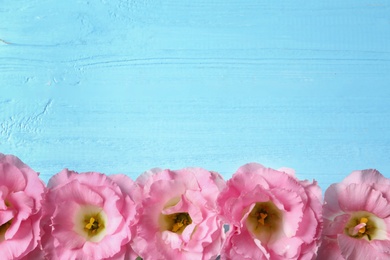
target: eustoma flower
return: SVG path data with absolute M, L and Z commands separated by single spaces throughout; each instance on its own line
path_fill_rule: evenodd
M 386 259 L 390 259 L 390 179 L 388 179 L 375 170 L 354 171 L 340 183 L 331 185 L 325 193 L 325 203 L 323 208 L 324 220 L 323 242 L 319 250 L 319 255 L 318 259 L 324 260 L 331 259 L 362 259 L 366 260 L 375 259 L 379 260 Z
M 44 206 L 45 214 L 44 230 L 46 232 L 42 240 L 47 259 L 124 259 L 135 258 L 129 243 L 133 236 L 132 232 L 136 223 L 136 206 L 133 198 L 137 195 L 131 193 L 132 187 L 136 192 L 136 185 L 127 177 L 123 175 L 107 176 L 96 172 L 78 173 L 65 169 L 51 178 L 48 184 L 47 200 Z
M 1 259 L 20 259 L 27 256 L 32 250 L 39 251 L 41 208 L 41 202 L 45 189 L 43 182 L 39 179 L 38 174 L 22 162 L 17 158 L 11 155 L 4 155 L 0 153 L 0 253 Z
M 188 168 L 176 171 L 166 170 L 153 170 L 140 176 L 137 181 L 143 188 L 142 212 L 137 230 L 137 236 L 134 241 L 134 250 L 144 259 L 173 259 L 177 260 L 184 259 L 215 259 L 219 253 L 224 237 L 223 224 L 218 215 L 216 204 L 216 200 L 220 190 L 224 187 L 225 183 L 219 174 L 198 168 Z
M 226 242 L 221 254 L 221 259 L 311 259 L 316 256 L 321 230 L 321 191 L 316 182 L 300 181 L 296 179 L 292 170 L 288 169 L 274 170 L 255 163 L 242 166 L 227 183 L 227 188 L 221 192 L 218 202 L 222 214 L 231 225 Z

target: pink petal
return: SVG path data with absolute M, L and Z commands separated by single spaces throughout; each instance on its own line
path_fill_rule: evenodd
M 157 203 L 166 202 L 162 204 L 166 203 L 172 199 L 180 196 L 185 193 L 186 189 L 186 187 L 181 183 L 176 181 L 170 180 L 160 180 L 155 182 L 151 185 L 150 190 L 149 196 Z
M 73 201 L 63 202 L 59 204 L 54 213 L 52 219 L 52 228 L 53 226 L 52 236 L 60 242 L 61 246 L 65 248 L 76 249 L 81 248 L 86 241 L 86 238 L 81 236 L 74 231 L 75 225 L 74 220 L 75 222 L 75 215 L 80 208 L 80 205 Z
M 184 201 L 184 197 L 182 196 L 180 196 L 180 198 L 176 204 L 172 206 L 164 208 L 161 212 L 163 214 L 167 215 L 176 213 L 181 212 L 188 212 L 189 204 Z
M 371 187 L 365 184 L 349 184 L 344 191 L 340 191 L 338 194 L 339 202 L 341 209 L 346 212 L 361 211 L 366 211 L 371 212 L 378 216 L 382 218 L 386 217 L 390 215 L 390 209 L 389 202 L 383 197 L 381 192 L 375 190 Z
M 269 188 L 269 186 L 262 176 L 268 173 L 268 169 L 261 165 L 256 163 L 252 163 L 241 166 L 228 182 L 228 186 L 235 188 L 239 191 L 244 190 L 254 190 L 255 186 L 260 185 L 265 188 Z M 273 174 L 268 174 L 268 176 L 272 175 Z M 278 173 L 275 174 L 279 175 Z
M 291 237 L 295 235 L 298 230 L 299 225 L 301 222 L 303 215 L 303 208 L 304 206 L 301 199 L 296 193 L 289 190 L 277 189 L 272 189 L 272 196 L 275 196 L 271 199 L 282 212 L 283 216 L 282 226 L 283 224 L 283 230 L 287 237 Z
M 319 187 L 317 181 L 314 180 L 313 182 L 305 181 L 301 181 L 299 182 L 303 185 L 307 195 L 310 199 L 310 204 L 313 209 L 314 209 L 314 206 L 317 210 L 320 207 L 322 207 L 322 192 L 320 186 Z M 322 210 L 318 211 L 321 212 L 321 211 Z
M 4 224 L 10 220 L 15 216 L 15 212 L 12 210 L 4 210 L 6 211 L 1 211 L 0 218 L 0 226 Z
M 342 256 L 336 239 L 330 239 L 324 238 L 322 241 L 321 245 L 318 250 L 317 258 L 315 259 L 320 260 L 346 260 Z
M 86 243 L 86 239 L 73 231 L 72 229 L 61 229 L 57 228 L 57 229 L 53 231 L 52 235 L 60 242 L 60 247 L 61 247 L 67 250 L 72 250 L 79 249 Z
M 168 231 L 163 231 L 161 235 L 162 239 L 168 248 L 175 250 L 176 249 L 181 249 L 182 245 L 182 241 L 179 235 L 175 233 Z
M 181 235 L 181 237 L 182 241 L 189 244 L 191 239 L 195 239 L 199 238 L 199 236 L 197 236 L 197 238 L 193 237 L 192 235 L 195 233 L 198 235 L 200 234 L 198 233 L 202 233 L 198 228 L 199 227 L 195 224 L 190 224 L 184 229 Z M 203 234 L 203 238 L 209 233 L 210 229 L 208 229 L 207 232 L 203 232 L 204 236 Z M 196 232 L 193 231 L 195 231 L 196 228 Z
M 13 239 L 5 240 L 0 242 L 0 256 L 4 259 L 15 259 L 26 254 L 34 249 L 36 245 L 35 241 L 36 242 L 38 238 L 38 233 L 35 238 L 32 227 L 32 224 L 30 220 L 26 220 L 21 223 L 17 231 L 12 238 Z
M 7 239 L 11 239 L 16 233 L 20 227 L 19 226 L 22 221 L 26 220 L 31 217 L 31 215 L 36 212 L 32 212 L 32 208 L 34 207 L 34 202 L 32 198 L 27 196 L 24 192 L 17 192 L 15 193 L 11 193 L 8 197 L 10 202 L 13 206 L 14 210 L 18 212 L 17 215 L 15 215 L 11 225 L 7 231 L 5 235 L 6 240 Z
M 18 191 L 20 192 L 16 192 L 9 194 L 8 199 L 11 204 L 11 208 L 17 211 L 18 213 L 18 217 L 22 219 L 29 217 L 32 213 L 36 213 L 36 211 L 34 207 L 34 200 L 29 196 L 22 191 Z
M 108 187 L 108 186 L 112 189 L 117 190 L 115 191 L 120 192 L 120 189 L 116 183 L 111 179 L 104 174 L 103 173 L 95 172 L 84 172 L 82 173 L 74 176 L 77 176 L 77 180 L 82 184 L 90 186 L 90 188 L 95 190 L 95 192 L 99 192 L 101 187 Z
M 388 255 L 389 258 L 390 256 L 390 240 L 372 240 L 371 242 L 370 240 L 370 244 L 374 249 L 375 251 L 380 252 L 381 252 Z
M 376 215 L 381 218 L 385 218 L 390 216 L 390 201 L 383 196 L 382 192 L 378 191 L 379 190 L 372 189 L 369 195 L 370 196 L 366 198 L 365 209 L 366 211 L 374 213 Z
M 58 197 L 57 196 L 58 201 L 67 201 L 72 200 L 78 203 L 78 204 L 87 205 L 91 205 L 102 206 L 104 201 L 101 195 L 92 190 L 89 186 L 82 184 L 76 180 L 73 180 L 62 187 L 61 190 L 56 193 Z
M 20 260 L 32 260 L 45 259 L 44 257 L 44 253 L 42 249 L 41 248 L 37 246 L 34 250 L 30 252 L 21 258 Z
M 69 181 L 73 179 L 73 175 L 78 175 L 78 173 L 67 169 L 63 169 L 62 171 L 58 173 L 51 177 L 47 185 L 48 188 L 53 188 L 67 184 Z
M 110 236 L 106 236 L 100 243 L 96 243 L 87 241 L 84 245 L 82 250 L 84 254 L 90 256 L 92 260 L 93 259 L 101 259 L 108 258 L 113 256 L 118 252 L 119 252 L 121 247 L 123 244 L 124 236 L 119 234 L 117 234 Z
M 380 260 L 385 259 L 389 259 L 390 255 L 376 250 L 375 248 L 370 245 L 370 242 L 364 239 L 356 239 L 343 234 L 340 234 L 337 239 L 340 249 L 342 256 L 346 259 L 376 259 Z
M 256 244 L 247 230 L 241 233 L 232 232 L 226 241 L 224 247 L 221 252 L 221 259 L 260 259 L 258 260 L 265 259 L 269 259 L 269 255 L 263 245 L 262 246 L 259 240 Z M 230 258 L 231 254 L 235 256 L 234 258 Z
M 302 244 L 300 248 L 300 255 L 299 259 L 302 260 L 311 260 L 316 259 L 315 256 L 317 255 L 317 251 L 319 244 L 317 240 L 314 240 L 312 243 L 308 244 Z
M 386 178 L 380 173 L 377 170 L 373 169 L 367 169 L 369 170 L 355 171 L 353 172 L 345 178 L 342 182 L 344 184 L 353 184 L 351 183 L 359 184 L 364 183 L 370 185 L 368 184 L 378 183 L 382 183 L 389 186 L 390 184 L 390 180 Z
M 103 260 L 128 260 L 137 259 L 138 255 L 139 254 L 136 254 L 130 245 L 131 244 L 128 244 L 121 247 L 120 251 L 111 257 L 106 258 Z
M 284 167 L 278 169 L 279 172 L 283 172 L 289 175 L 294 178 L 296 177 L 295 174 L 295 170 L 290 168 Z
M 146 171 L 137 177 L 136 182 L 138 184 L 142 187 L 146 185 L 153 179 L 153 176 L 158 175 L 156 174 L 163 171 L 163 170 L 159 168 L 154 168 L 147 171 Z
M 44 189 L 44 185 L 42 181 L 38 178 L 38 174 L 25 164 L 18 158 L 12 155 L 6 155 L 0 154 L 0 174 L 6 176 L 0 176 L 4 185 L 7 186 L 9 191 L 19 191 L 23 190 L 29 195 L 33 197 L 36 201 L 37 207 L 40 207 L 40 203 L 41 195 Z
M 133 201 L 140 202 L 142 199 L 142 190 L 136 182 L 135 182 L 127 176 L 123 174 L 116 174 L 114 175 L 110 175 L 109 178 L 111 179 L 119 186 L 123 193 L 128 194 Z
M 300 251 L 300 248 L 303 242 L 299 237 L 290 237 L 292 238 L 285 237 L 281 237 L 273 243 L 272 244 L 268 244 L 268 248 L 272 250 L 270 250 L 271 259 L 278 259 L 276 258 L 285 259 L 298 259 Z
M 317 220 L 315 215 L 313 211 L 310 208 L 306 210 L 305 211 L 302 217 L 302 221 L 300 223 L 299 228 L 296 234 L 296 236 L 303 240 L 306 243 L 311 243 L 316 236 L 319 224 L 319 220 Z
M 326 219 L 324 219 L 324 226 L 323 235 L 329 236 L 335 238 L 336 238 L 338 234 L 342 233 L 351 216 L 348 214 L 344 214 L 336 217 L 332 220 Z
M 24 190 L 24 189 L 26 185 L 26 180 L 23 173 L 16 167 L 13 165 L 6 163 L 1 163 L 0 166 L 0 174 L 2 185 L 6 186 L 7 187 L 9 191 L 13 191 L 14 192 Z
M 342 211 L 340 207 L 339 202 L 338 196 L 339 190 L 344 190 L 345 186 L 342 184 L 331 184 L 325 192 L 325 201 L 323 207 L 323 217 L 325 218 L 332 219 L 336 216 L 342 213 Z

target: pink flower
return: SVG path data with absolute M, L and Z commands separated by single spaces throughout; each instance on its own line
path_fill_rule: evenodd
M 137 230 L 137 236 L 134 241 L 134 249 L 144 259 L 176 259 L 215 259 L 219 253 L 224 237 L 223 224 L 218 214 L 216 206 L 216 200 L 220 190 L 224 187 L 225 183 L 219 174 L 198 168 L 189 168 L 175 171 L 167 170 L 152 170 L 140 176 L 136 181 L 144 188 L 142 205 L 143 209 Z
M 123 175 L 108 177 L 97 172 L 78 173 L 65 169 L 52 177 L 48 184 L 49 191 L 47 195 L 47 200 L 44 206 L 45 214 L 45 234 L 42 240 L 47 259 L 123 259 L 136 258 L 129 244 L 132 238 L 137 219 L 136 214 L 136 205 L 133 199 L 133 191 L 137 190 L 135 183 L 129 178 Z
M 41 210 L 41 202 L 45 189 L 43 182 L 39 178 L 37 173 L 13 155 L 5 155 L 0 153 L 0 255 L 2 259 L 21 259 L 26 256 L 31 252 L 36 249 L 39 254 L 40 231 L 39 227 L 42 213 Z
M 325 203 L 323 207 L 324 221 L 323 242 L 319 250 L 319 259 L 325 260 L 330 259 L 363 259 L 367 260 L 374 259 L 390 259 L 390 179 L 388 179 L 375 170 L 354 171 L 340 183 L 331 185 L 325 193 Z
M 227 188 L 221 192 L 218 202 L 221 213 L 231 225 L 226 242 L 222 250 L 221 259 L 314 259 L 318 247 L 321 230 L 321 191 L 316 182 L 300 181 L 296 179 L 292 170 L 288 169 L 274 170 L 255 163 L 251 163 L 243 166 L 237 171 L 227 183 Z

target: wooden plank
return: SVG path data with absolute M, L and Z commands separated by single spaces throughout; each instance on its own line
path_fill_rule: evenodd
M 76 1 L 58 2 L 33 0 L 6 3 L 0 7 L 0 152 L 16 154 L 42 174 L 45 180 L 66 166 L 79 171 L 95 170 L 110 173 L 124 172 L 134 178 L 151 167 L 175 168 L 198 166 L 222 172 L 226 179 L 242 164 L 255 160 L 271 167 L 289 166 L 296 169 L 300 178 L 318 179 L 323 189 L 355 169 L 376 168 L 390 178 L 389 121 L 390 63 L 389 4 L 385 1 L 335 1 L 319 2 L 295 1 L 290 3 L 279 1 L 141 1 Z

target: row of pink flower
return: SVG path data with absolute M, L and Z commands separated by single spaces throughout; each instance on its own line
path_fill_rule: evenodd
M 340 183 L 332 185 L 327 189 L 323 203 L 320 189 L 316 182 L 301 181 L 296 178 L 293 170 L 285 168 L 276 170 L 255 163 L 245 164 L 226 183 L 218 173 L 198 168 L 188 168 L 176 171 L 155 169 L 145 172 L 134 181 L 122 174 L 108 176 L 97 172 L 78 173 L 65 169 L 53 176 L 46 187 L 35 171 L 14 156 L 0 154 L 0 255 L 2 259 L 198 259 L 264 259 L 390 259 L 390 181 L 375 170 L 354 171 Z

